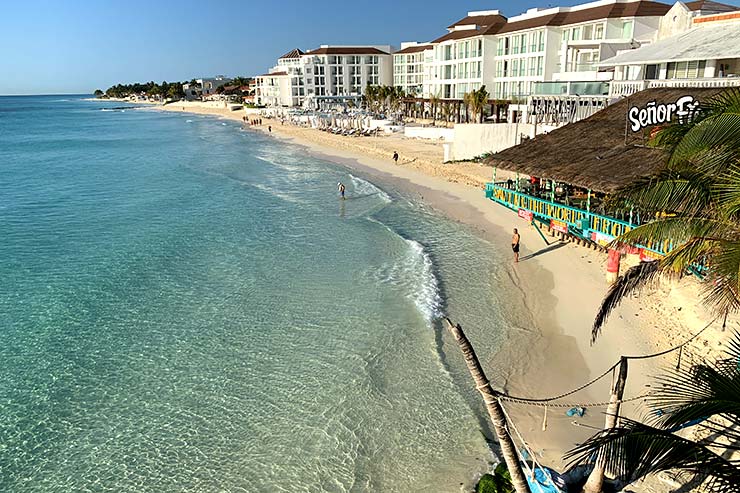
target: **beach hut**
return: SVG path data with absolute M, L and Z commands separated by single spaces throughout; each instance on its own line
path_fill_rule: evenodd
M 701 102 L 723 90 L 715 88 L 657 88 L 643 91 L 617 101 L 586 119 L 561 127 L 494 154 L 484 162 L 492 168 L 493 181 L 486 185 L 486 197 L 515 211 L 526 220 L 544 225 L 561 234 L 605 245 L 650 217 L 640 217 L 640 212 L 628 207 L 608 208 L 604 199 L 619 188 L 657 172 L 665 163 L 664 152 L 649 145 L 651 134 L 662 125 L 691 118 L 700 108 Z M 640 255 L 656 257 L 668 251 L 668 245 L 640 245 Z

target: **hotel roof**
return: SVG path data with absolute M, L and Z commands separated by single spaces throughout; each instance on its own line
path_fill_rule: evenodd
M 282 76 L 286 76 L 289 74 L 288 73 L 284 71 L 279 71 L 281 72 L 277 72 L 262 74 L 255 77 L 269 77 Z
M 394 55 L 404 54 L 408 54 L 422 52 L 433 47 L 431 44 L 418 45 L 411 46 L 399 51 L 395 52 Z
M 567 7 L 561 7 L 541 10 L 531 15 L 525 14 L 513 18 L 497 32 L 505 33 L 534 28 L 549 26 L 560 26 L 574 24 L 607 18 L 658 16 L 664 16 L 672 6 L 666 4 L 645 0 L 606 3 L 600 2 L 594 2 L 592 7 L 583 6 Z
M 375 47 L 353 47 L 329 46 L 327 47 L 321 47 L 317 49 L 310 50 L 304 54 L 309 55 L 317 55 L 321 54 L 336 55 L 386 55 L 390 54 Z
M 683 33 L 669 37 L 651 44 L 646 45 L 634 50 L 629 50 L 601 62 L 599 66 L 632 65 L 637 65 L 675 61 L 710 60 L 715 59 L 740 58 L 740 22 L 718 24 L 713 26 L 697 27 Z
M 679 97 L 690 94 L 701 102 L 719 93 L 722 89 L 659 88 L 646 90 L 620 100 L 586 119 L 569 124 L 497 153 L 485 161 L 488 165 L 507 170 L 563 182 L 601 192 L 609 193 L 640 178 L 654 174 L 665 164 L 662 150 L 645 146 L 639 133 L 635 134 L 641 145 L 625 144 L 625 128 L 629 106 L 643 107 L 650 102 L 675 102 Z M 649 135 L 651 128 L 644 130 Z
M 471 25 L 486 27 L 498 22 L 503 18 L 505 20 L 501 14 L 496 10 L 483 13 L 471 12 L 464 18 L 450 25 L 447 29 L 453 29 L 458 26 Z
M 711 13 L 731 12 L 740 10 L 740 7 L 712 1 L 713 0 L 700 0 L 696 1 L 685 3 L 686 7 L 692 11 L 713 12 Z
M 298 58 L 305 53 L 300 49 L 296 48 L 285 54 L 280 57 L 279 59 L 291 59 Z

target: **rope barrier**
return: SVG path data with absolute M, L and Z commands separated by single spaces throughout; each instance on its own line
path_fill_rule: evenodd
M 586 405 L 582 405 L 552 404 L 552 402 L 576 393 L 594 384 L 612 372 L 620 365 L 620 360 L 597 377 L 586 383 L 572 390 L 554 397 L 544 398 L 530 398 L 514 396 L 501 392 L 496 392 L 500 397 L 511 402 L 515 402 L 523 404 L 542 405 L 546 403 L 553 407 L 600 407 L 609 403 L 599 403 Z M 703 328 L 681 344 L 672 348 L 659 352 L 646 355 L 634 356 L 623 356 L 624 359 L 631 360 L 651 359 L 665 355 L 677 350 L 680 350 L 694 340 L 711 326 L 717 320 L 717 316 Z M 631 399 L 636 401 L 640 397 Z M 624 400 L 621 402 L 628 402 L 631 400 Z M 614 374 L 611 378 L 614 379 Z
M 510 398 L 505 395 L 500 395 L 500 399 L 514 403 L 546 408 L 548 407 L 563 408 L 584 407 L 582 408 L 595 407 L 607 407 L 610 403 L 610 401 L 603 402 L 581 403 L 563 403 L 541 402 L 526 400 L 521 400 L 514 398 Z M 651 393 L 645 393 L 631 398 L 619 400 L 619 404 L 627 403 L 647 398 Z

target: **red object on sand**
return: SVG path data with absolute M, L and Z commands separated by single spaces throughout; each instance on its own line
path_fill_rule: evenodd
M 610 249 L 608 251 L 607 272 L 612 273 L 618 273 L 619 271 L 620 256 L 622 256 L 618 250 Z

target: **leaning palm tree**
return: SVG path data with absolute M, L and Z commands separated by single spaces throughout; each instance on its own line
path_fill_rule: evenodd
M 598 311 L 592 330 L 592 339 L 596 339 L 610 312 L 627 296 L 659 278 L 680 276 L 690 270 L 705 274 L 703 300 L 718 313 L 736 312 L 740 306 L 740 89 L 731 89 L 705 101 L 690 120 L 668 125 L 656 131 L 651 143 L 667 152 L 667 165 L 657 175 L 640 180 L 618 192 L 612 202 L 638 208 L 643 216 L 656 217 L 653 221 L 642 225 L 617 238 L 616 243 L 638 244 L 648 246 L 661 246 L 670 251 L 659 261 L 642 263 L 626 272 L 611 288 Z
M 645 423 L 622 418 L 620 426 L 600 433 L 570 451 L 566 456 L 572 467 L 603 461 L 607 469 L 624 485 L 661 471 L 674 470 L 685 479 L 704 484 L 705 490 L 714 493 L 740 492 L 740 334 L 736 333 L 726 352 L 727 357 L 712 364 L 700 364 L 689 369 L 668 371 L 656 381 L 655 390 L 648 399 L 648 405 L 652 410 Z M 692 427 L 698 436 L 709 436 L 706 440 L 695 441 L 678 432 Z

